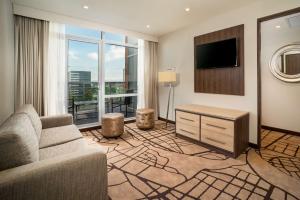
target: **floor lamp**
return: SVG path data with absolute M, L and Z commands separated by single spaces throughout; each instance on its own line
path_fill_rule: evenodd
M 168 119 L 169 109 L 170 99 L 172 87 L 172 84 L 176 82 L 176 72 L 172 71 L 166 71 L 162 72 L 159 72 L 158 76 L 158 80 L 160 83 L 164 83 L 164 85 L 168 85 L 169 89 L 168 100 L 167 106 L 166 119 L 166 129 L 167 127 Z

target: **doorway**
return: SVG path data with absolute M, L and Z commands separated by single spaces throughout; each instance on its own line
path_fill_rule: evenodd
M 300 8 L 297 8 L 258 19 L 257 24 L 258 45 L 257 43 L 258 88 L 258 146 L 261 147 L 261 136 L 262 128 L 292 134 L 300 134 L 300 122 L 296 123 L 298 113 L 300 117 L 300 104 L 297 108 L 295 101 L 299 102 L 296 95 L 300 98 L 300 66 L 298 62 L 300 62 L 300 52 L 298 52 L 300 41 Z M 293 76 L 299 77 L 297 80 L 286 80 Z M 279 120 L 281 116 L 286 119 Z M 288 104 L 294 104 L 294 108 L 290 105 Z M 265 102 L 270 102 L 269 105 Z M 283 91 L 286 93 L 281 93 Z
M 258 19 L 257 24 L 257 32 L 258 42 L 257 46 L 258 86 L 258 139 L 257 141 L 261 157 L 279 170 L 299 180 L 300 180 L 300 86 L 300 8 L 294 9 Z

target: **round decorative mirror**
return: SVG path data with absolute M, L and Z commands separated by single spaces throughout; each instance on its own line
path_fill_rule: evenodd
M 275 77 L 283 81 L 288 82 L 300 82 L 300 44 L 289 44 L 291 45 L 287 45 L 280 48 L 272 55 L 269 66 L 272 73 Z

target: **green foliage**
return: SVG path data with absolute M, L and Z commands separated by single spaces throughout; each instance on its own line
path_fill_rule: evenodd
M 109 82 L 105 84 L 105 94 L 109 95 L 110 94 L 124 94 L 126 91 L 123 85 L 123 83 L 109 83 Z

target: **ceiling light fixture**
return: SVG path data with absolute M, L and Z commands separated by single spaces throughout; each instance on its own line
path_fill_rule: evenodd
M 146 25 L 146 28 L 150 28 L 150 25 Z
M 278 29 L 282 27 L 279 25 L 274 26 Z
M 83 8 L 87 10 L 89 7 L 86 5 L 84 5 Z
M 188 12 L 190 11 L 190 8 L 185 8 L 185 11 Z

